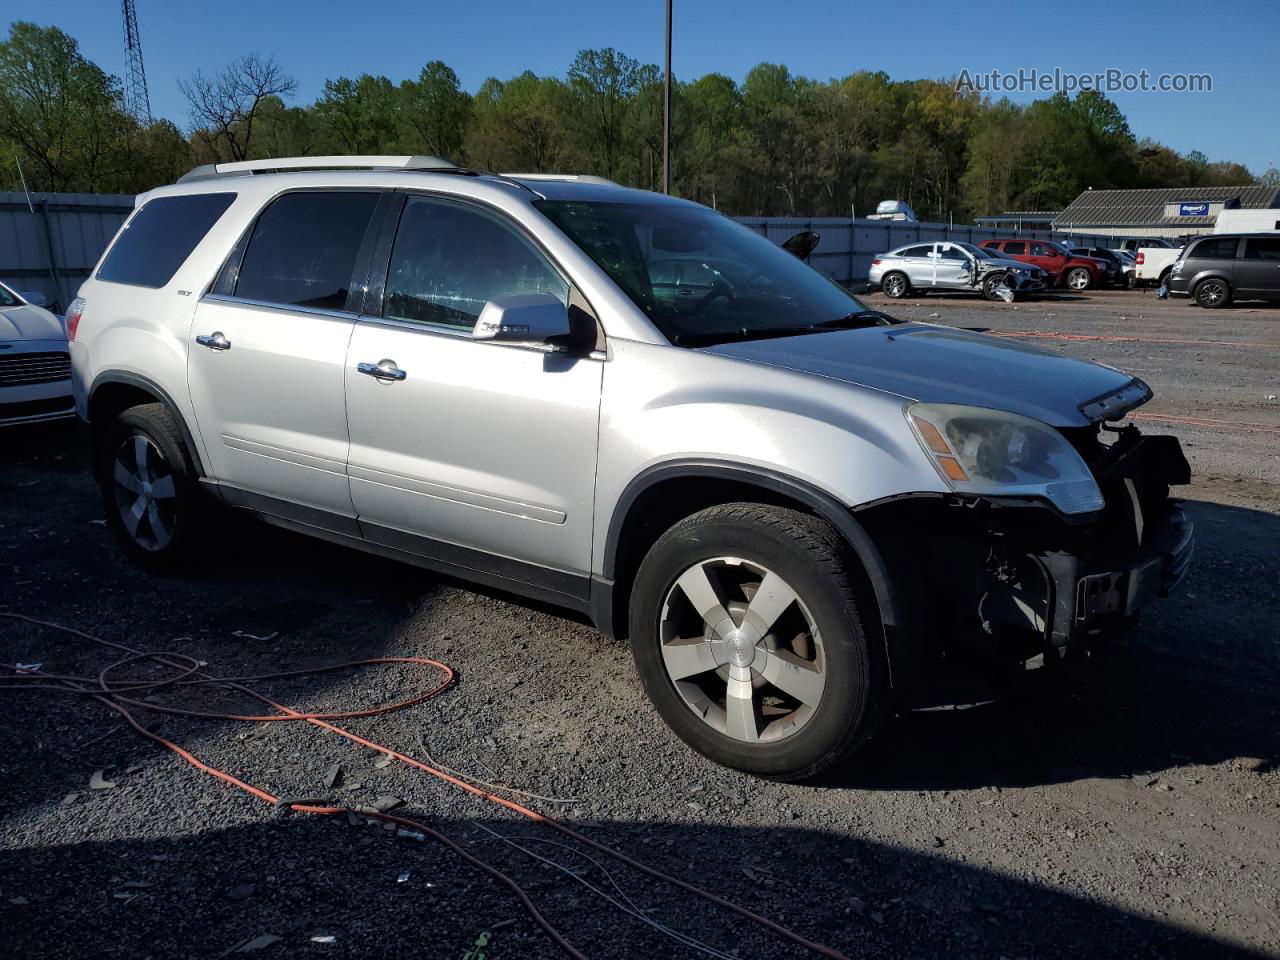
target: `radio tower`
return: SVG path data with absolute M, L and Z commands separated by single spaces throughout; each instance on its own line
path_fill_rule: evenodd
M 124 109 L 144 126 L 151 126 L 152 117 L 138 28 L 134 0 L 122 0 L 122 8 L 126 51 L 127 69 L 124 93 Z

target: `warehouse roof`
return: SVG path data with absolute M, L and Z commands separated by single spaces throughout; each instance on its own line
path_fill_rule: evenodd
M 1228 208 L 1280 208 L 1280 187 L 1251 185 L 1216 187 L 1180 187 L 1115 190 L 1085 190 L 1055 220 L 1055 226 L 1197 226 L 1212 225 L 1217 213 L 1205 216 L 1166 216 L 1166 205 L 1188 203 L 1219 203 Z

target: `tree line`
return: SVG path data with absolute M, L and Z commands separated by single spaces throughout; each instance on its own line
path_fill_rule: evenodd
M 434 60 L 402 83 L 370 74 L 329 80 L 314 103 L 291 106 L 297 84 L 273 58 L 246 54 L 212 75 L 198 71 L 178 84 L 190 110 L 185 130 L 164 119 L 145 126 L 124 111 L 120 82 L 83 56 L 75 39 L 57 28 L 16 22 L 0 50 L 0 186 L 19 190 L 18 161 L 31 190 L 135 193 L 173 180 L 197 163 L 302 155 L 428 153 L 492 171 L 593 173 L 649 190 L 662 183 L 663 89 L 661 71 L 611 48 L 581 51 L 561 78 L 525 72 L 506 80 L 490 78 L 469 94 L 448 64 Z M 862 71 L 824 82 L 794 74 L 784 65 L 761 63 L 741 83 L 716 72 L 672 85 L 672 192 L 738 215 L 865 216 L 882 199 L 905 200 L 926 220 L 964 219 L 1007 210 L 1059 210 L 1086 188 L 1235 185 L 1258 182 L 1246 167 L 1136 137 L 1120 109 L 1101 93 L 1059 94 L 1024 105 L 957 92 L 954 84 L 938 80 L 893 81 L 883 72 Z M 1280 172 L 1271 168 L 1260 179 L 1278 183 Z

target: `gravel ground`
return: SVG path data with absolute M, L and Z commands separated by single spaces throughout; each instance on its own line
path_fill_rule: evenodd
M 202 573 L 161 579 L 131 569 L 112 545 L 72 430 L 8 432 L 0 449 L 0 609 L 48 619 L 143 648 L 187 653 L 224 675 L 254 674 L 369 656 L 425 655 L 450 663 L 459 679 L 440 697 L 392 715 L 347 722 L 348 729 L 424 759 L 565 802 L 530 801 L 600 841 L 855 957 L 1130 957 L 1280 956 L 1280 549 L 1280 433 L 1279 388 L 1280 310 L 1240 308 L 1212 313 L 1127 292 L 1009 306 L 943 297 L 892 305 L 895 314 L 1008 333 L 1129 369 L 1151 381 L 1158 395 L 1146 412 L 1221 422 L 1178 426 L 1199 475 L 1186 494 L 1200 533 L 1196 564 L 1177 596 L 1154 607 L 1136 633 L 1063 690 L 1031 685 L 1022 696 L 993 705 L 897 716 L 851 767 L 811 786 L 764 783 L 708 764 L 673 739 L 643 698 L 626 648 L 557 613 L 448 585 L 416 571 L 241 521 L 230 522 L 222 554 Z M 561 956 L 504 887 L 446 849 L 338 818 L 285 814 L 199 772 L 130 731 L 102 705 L 4 692 L 0 739 L 0 954 L 19 957 L 216 958 L 259 936 L 279 937 L 254 956 L 543 958 Z M 590 958 L 698 956 L 601 899 L 580 881 L 623 892 L 651 918 L 743 959 L 810 955 L 730 913 L 606 859 L 607 874 L 558 834 L 309 725 L 169 720 L 159 730 L 209 762 L 279 795 L 331 796 L 348 805 L 394 794 L 410 812 L 517 879 L 554 923 Z M 260 685 L 292 706 L 346 708 L 399 698 L 434 680 L 417 671 L 379 668 Z M 86 642 L 0 619 L 0 662 L 42 661 L 48 671 L 96 672 L 114 658 Z M 518 841 L 562 871 L 500 841 L 493 833 Z M 323 784 L 334 763 L 342 769 L 333 790 Z M 116 786 L 90 789 L 98 769 Z

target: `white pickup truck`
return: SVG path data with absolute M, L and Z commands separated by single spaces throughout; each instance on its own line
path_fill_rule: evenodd
M 1135 283 L 1139 285 L 1152 284 L 1159 286 L 1165 286 L 1173 264 L 1181 254 L 1182 247 L 1151 246 L 1147 247 L 1143 246 L 1136 251 Z

